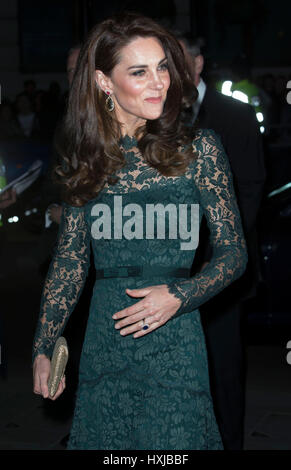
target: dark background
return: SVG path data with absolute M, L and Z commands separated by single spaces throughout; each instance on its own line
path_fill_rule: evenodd
M 192 0 L 188 2 L 180 2 L 186 5 L 189 16 L 189 23 L 186 27 L 193 37 L 204 37 L 207 45 L 207 57 L 212 61 L 221 65 L 228 65 L 237 54 L 243 51 L 247 54 L 253 66 L 283 66 L 290 67 L 290 45 L 291 41 L 290 18 L 290 5 L 288 1 L 280 0 L 275 2 L 271 0 L 214 0 L 196 1 Z M 113 0 L 104 2 L 89 0 L 69 0 L 42 2 L 40 9 L 38 0 L 20 1 L 18 3 L 19 18 L 19 43 L 21 54 L 21 69 L 25 72 L 38 72 L 65 71 L 66 52 L 72 43 L 82 41 L 87 32 L 97 23 L 113 13 L 119 12 L 125 9 L 137 11 L 161 21 L 171 27 L 176 26 L 176 17 L 177 9 L 176 4 L 173 0 L 147 1 L 121 1 Z

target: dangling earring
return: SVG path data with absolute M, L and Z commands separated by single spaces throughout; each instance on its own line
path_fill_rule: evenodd
M 108 96 L 106 100 L 106 106 L 108 111 L 111 112 L 113 111 L 115 107 L 113 99 L 112 99 L 109 91 L 106 91 L 106 93 Z

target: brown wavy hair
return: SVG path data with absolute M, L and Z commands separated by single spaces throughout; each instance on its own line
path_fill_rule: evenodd
M 58 182 L 64 185 L 63 197 L 65 201 L 74 206 L 81 206 L 98 195 L 105 183 L 114 184 L 119 180 L 114 173 L 124 166 L 126 162 L 119 144 L 121 133 L 120 127 L 114 113 L 107 111 L 105 103 L 107 96 L 96 84 L 95 71 L 100 70 L 109 78 L 113 69 L 119 62 L 121 50 L 137 37 L 156 37 L 160 42 L 167 58 L 170 77 L 170 84 L 162 115 L 156 120 L 147 120 L 145 125 L 137 130 L 138 147 L 145 161 L 165 176 L 182 175 L 195 155 L 190 144 L 193 136 L 189 128 L 184 127 L 180 118 L 183 106 L 190 106 L 197 98 L 197 90 L 194 86 L 187 68 L 181 46 L 174 36 L 153 20 L 134 13 L 124 13 L 110 18 L 95 26 L 90 32 L 80 52 L 73 81 L 69 94 L 67 111 L 56 142 L 56 148 L 62 159 L 62 164 L 55 168 Z

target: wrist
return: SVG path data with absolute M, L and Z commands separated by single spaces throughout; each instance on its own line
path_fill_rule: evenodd
M 49 361 L 49 357 L 46 355 L 42 353 L 41 354 L 37 354 L 34 358 L 33 361 L 33 365 L 37 364 L 39 362 L 44 359 L 48 359 Z

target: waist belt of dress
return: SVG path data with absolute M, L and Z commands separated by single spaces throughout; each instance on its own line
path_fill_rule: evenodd
M 140 277 L 144 278 L 161 277 L 179 277 L 186 278 L 190 277 L 190 268 L 173 268 L 161 266 L 153 265 L 155 266 L 116 266 L 116 267 L 100 269 L 96 270 L 96 279 L 113 278 Z

